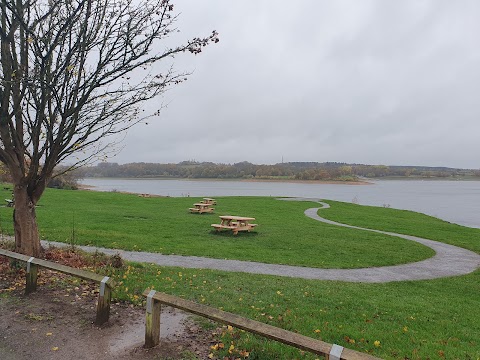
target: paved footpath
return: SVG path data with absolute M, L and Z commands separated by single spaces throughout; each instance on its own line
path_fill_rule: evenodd
M 313 219 L 329 224 L 357 229 L 361 231 L 370 231 L 398 237 L 418 242 L 433 249 L 437 253 L 433 257 L 422 261 L 401 265 L 356 269 L 323 269 L 233 260 L 218 259 L 192 256 L 164 255 L 156 253 L 138 252 L 93 247 L 89 246 L 76 246 L 84 251 L 91 252 L 99 251 L 109 255 L 120 254 L 122 258 L 131 261 L 157 264 L 163 266 L 174 266 L 188 268 L 211 269 L 227 271 L 281 276 L 297 278 L 354 282 L 381 283 L 395 281 L 421 280 L 463 275 L 473 272 L 480 267 L 480 255 L 468 250 L 451 245 L 407 235 L 403 235 L 394 233 L 357 227 L 334 222 L 318 216 L 317 211 L 322 208 L 329 208 L 328 204 L 320 202 L 316 199 L 296 198 L 286 198 L 281 200 L 308 201 L 319 202 L 323 207 L 306 209 L 305 215 Z M 64 243 L 42 241 L 43 246 L 51 245 L 61 247 L 71 246 Z

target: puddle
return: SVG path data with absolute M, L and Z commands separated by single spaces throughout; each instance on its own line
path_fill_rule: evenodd
M 128 320 L 122 327 L 122 332 L 109 340 L 109 352 L 113 355 L 117 355 L 135 347 L 143 346 L 145 338 L 145 326 L 144 317 Z M 162 339 L 171 339 L 182 334 L 185 329 L 185 322 L 189 317 L 188 313 L 166 306 L 162 308 L 161 316 L 160 337 Z

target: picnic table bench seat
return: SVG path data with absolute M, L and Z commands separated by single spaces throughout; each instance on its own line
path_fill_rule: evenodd
M 211 226 L 218 230 L 225 229 L 230 229 L 230 230 L 235 228 L 237 226 L 229 226 L 218 224 L 211 224 Z

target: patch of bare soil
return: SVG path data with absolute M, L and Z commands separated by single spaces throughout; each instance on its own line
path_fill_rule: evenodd
M 57 273 L 49 273 L 43 276 L 37 291 L 27 296 L 24 295 L 24 274 L 22 269 L 11 270 L 4 257 L 0 262 L 0 359 L 24 360 L 33 358 L 37 360 L 76 359 L 117 359 L 121 360 L 136 359 L 207 359 L 211 344 L 215 342 L 215 332 L 208 331 L 197 325 L 185 313 L 172 308 L 164 307 L 161 317 L 161 344 L 153 349 L 144 349 L 144 309 L 127 304 L 112 303 L 110 321 L 100 327 L 94 325 L 97 294 L 96 286 L 84 282 L 72 283 L 71 278 Z

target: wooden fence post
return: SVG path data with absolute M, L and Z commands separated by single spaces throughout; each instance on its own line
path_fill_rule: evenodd
M 31 257 L 27 262 L 26 273 L 26 281 L 25 294 L 27 295 L 34 291 L 36 291 L 37 287 L 37 279 L 38 267 L 37 265 L 32 263 L 35 257 Z
M 100 288 L 97 305 L 97 310 L 95 324 L 100 325 L 108 321 L 109 317 L 110 310 L 111 294 L 111 289 L 107 282 L 110 278 L 106 275 L 100 283 Z
M 151 290 L 147 297 L 146 309 L 145 330 L 145 348 L 151 348 L 159 344 L 160 338 L 160 323 L 161 303 L 152 298 L 155 293 L 155 290 Z

